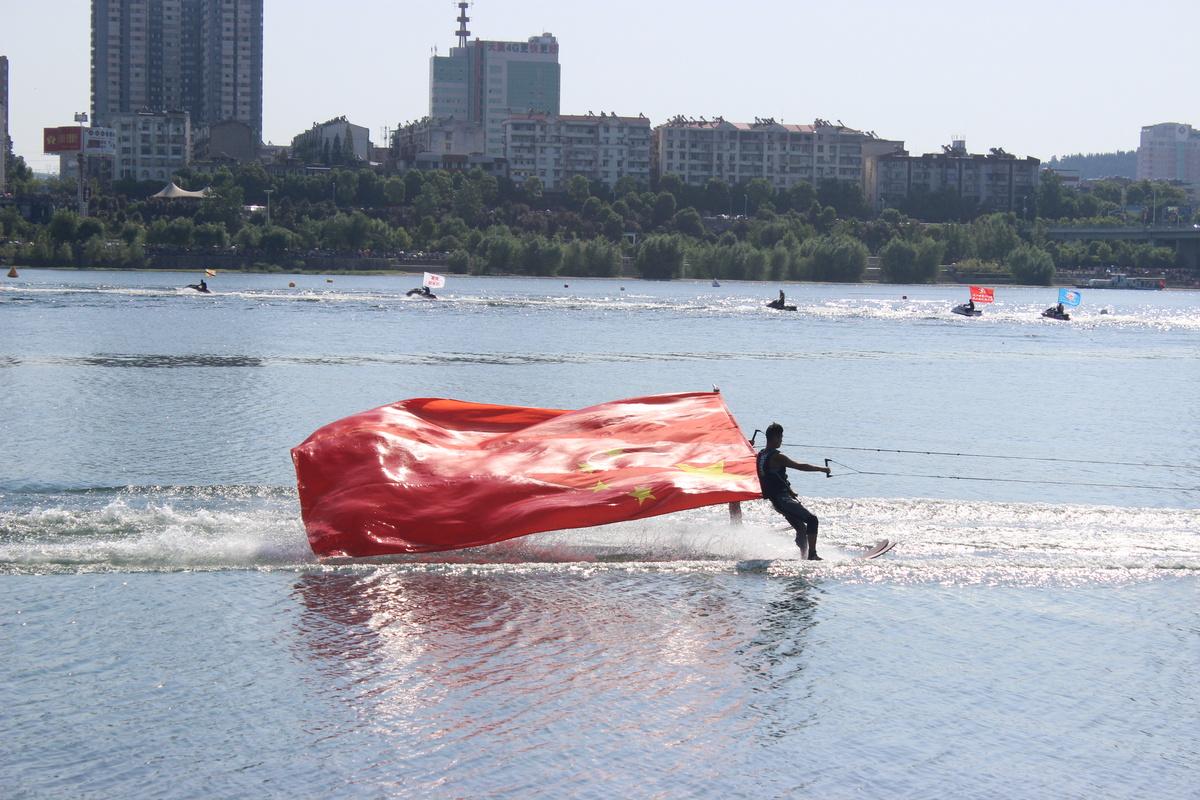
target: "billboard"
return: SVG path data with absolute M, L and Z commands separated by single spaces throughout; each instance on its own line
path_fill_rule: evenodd
M 81 128 L 77 126 L 62 126 L 51 128 L 44 128 L 43 134 L 44 140 L 44 153 L 78 152 L 81 148 Z
M 95 127 L 83 128 L 84 138 L 84 150 L 88 156 L 113 156 L 116 152 L 116 132 L 114 128 Z

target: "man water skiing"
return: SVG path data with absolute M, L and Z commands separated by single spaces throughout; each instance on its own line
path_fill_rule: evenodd
M 796 462 L 779 452 L 783 436 L 783 427 L 777 423 L 772 423 L 766 430 L 766 445 L 757 455 L 757 470 L 763 496 L 796 530 L 796 544 L 808 560 L 823 560 L 816 554 L 816 543 L 818 531 L 818 518 L 804 507 L 791 487 L 786 474 L 786 468 L 807 472 L 819 472 L 830 475 L 829 468 Z

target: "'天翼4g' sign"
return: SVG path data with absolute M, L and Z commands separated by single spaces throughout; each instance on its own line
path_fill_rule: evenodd
M 43 129 L 44 153 L 77 152 L 81 149 L 81 129 L 77 126 L 63 126 Z

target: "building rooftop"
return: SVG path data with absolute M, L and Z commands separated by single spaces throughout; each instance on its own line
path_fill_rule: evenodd
M 596 123 L 616 121 L 633 124 L 642 123 L 649 125 L 649 119 L 643 115 L 633 116 L 623 116 L 612 113 L 601 112 L 599 115 L 590 113 L 584 115 L 572 114 L 561 114 L 557 115 L 542 113 L 514 113 L 508 118 L 514 120 L 540 120 L 557 119 L 561 121 L 581 123 Z

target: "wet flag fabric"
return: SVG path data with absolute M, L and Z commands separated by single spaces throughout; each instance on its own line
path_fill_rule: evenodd
M 994 302 L 994 288 L 972 285 L 969 287 L 970 293 L 970 299 L 976 303 L 990 303 Z
M 609 402 L 576 411 L 493 405 L 434 398 L 410 399 L 353 415 L 322 427 L 292 451 L 303 518 L 313 552 L 320 556 L 364 556 L 446 550 L 482 545 L 537 532 L 601 525 L 759 497 L 754 453 L 718 392 L 650 396 Z
M 1065 306 L 1075 307 L 1081 304 L 1081 293 L 1075 290 L 1060 287 L 1057 301 Z
M 445 277 L 441 275 L 432 273 L 424 272 L 422 285 L 431 288 L 444 288 L 445 284 Z

